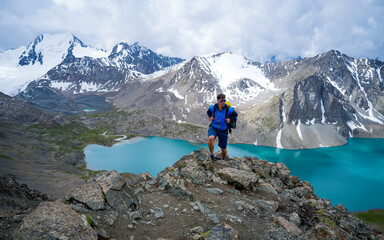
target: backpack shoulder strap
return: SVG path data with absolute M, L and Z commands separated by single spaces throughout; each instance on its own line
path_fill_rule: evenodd
M 226 110 L 226 118 L 228 118 L 229 107 L 227 107 Z
M 217 104 L 213 105 L 213 114 L 212 115 L 214 119 L 215 117 L 215 113 L 217 108 L 218 110 Z

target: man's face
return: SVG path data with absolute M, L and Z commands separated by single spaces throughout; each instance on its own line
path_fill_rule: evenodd
M 224 107 L 226 100 L 222 98 L 221 97 L 218 101 L 219 106 L 222 108 Z

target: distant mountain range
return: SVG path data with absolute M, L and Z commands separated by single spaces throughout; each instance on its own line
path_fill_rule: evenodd
M 232 137 L 235 141 L 284 148 L 307 148 L 333 146 L 346 143 L 347 137 L 384 137 L 384 62 L 364 58 L 355 59 L 333 50 L 313 57 L 282 62 L 259 63 L 239 55 L 226 52 L 203 56 L 197 56 L 187 60 L 162 56 L 137 43 L 130 45 L 126 43 L 118 43 L 110 53 L 88 46 L 71 34 L 61 34 L 53 35 L 45 34 L 38 37 L 27 47 L 21 47 L 15 50 L 8 50 L 0 53 L 0 91 L 9 95 L 13 95 L 46 111 L 67 114 L 79 113 L 90 109 L 102 111 L 115 107 L 122 109 L 143 109 L 162 118 L 204 126 L 209 125 L 205 115 L 206 107 L 216 102 L 216 95 L 221 92 L 225 93 L 229 101 L 239 112 L 239 128 L 233 131 Z

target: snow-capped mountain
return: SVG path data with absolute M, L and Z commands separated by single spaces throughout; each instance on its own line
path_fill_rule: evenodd
M 183 61 L 183 59 L 179 58 L 168 57 L 158 54 L 147 48 L 141 45 L 137 42 L 132 45 L 123 42 L 116 45 L 112 50 L 108 58 L 114 65 L 118 67 L 136 71 L 140 72 L 144 74 L 150 74 L 154 72 L 165 68 Z
M 25 89 L 29 82 L 37 79 L 59 64 L 65 59 L 70 56 L 80 58 L 85 56 L 96 57 L 107 57 L 107 53 L 101 50 L 88 46 L 83 43 L 76 37 L 69 33 L 65 33 L 61 34 L 43 34 L 38 37 L 26 47 L 22 46 L 17 49 L 10 49 L 0 53 L 0 91 L 12 96 L 17 94 L 21 90 Z
M 32 43 L 28 47 L 19 57 L 19 62 L 16 66 L 17 70 L 32 71 L 33 73 L 28 79 L 20 78 L 18 85 L 11 89 L 7 88 L 7 81 L 2 81 L 5 93 L 16 93 L 21 90 L 18 97 L 25 101 L 34 102 L 39 108 L 46 109 L 50 106 L 54 106 L 51 111 L 63 112 L 62 109 L 58 109 L 63 105 L 51 103 L 54 101 L 66 102 L 71 95 L 76 94 L 96 94 L 116 91 L 126 82 L 133 79 L 142 78 L 147 73 L 152 73 L 163 68 L 182 61 L 180 58 L 173 58 L 159 55 L 138 43 L 131 45 L 124 43 L 120 43 L 115 46 L 110 54 L 100 50 L 87 46 L 74 36 L 69 34 L 60 34 L 56 35 L 44 35 L 40 36 Z M 76 110 L 64 112 L 69 112 L 78 111 L 77 107 Z
M 120 43 L 115 46 L 110 53 L 87 45 L 70 33 L 64 33 L 62 34 L 43 34 L 39 36 L 32 42 L 27 47 L 23 46 L 17 49 L 10 49 L 0 53 L 0 91 L 13 96 L 26 89 L 27 85 L 32 81 L 41 78 L 48 80 L 46 74 L 51 70 L 51 76 L 53 70 L 64 73 L 63 68 L 69 68 L 71 72 L 76 68 L 79 74 L 76 76 L 91 74 L 92 70 L 109 69 L 114 68 L 128 76 L 135 78 L 139 77 L 143 74 L 149 74 L 182 61 L 184 59 L 168 57 L 158 54 L 147 48 L 137 43 L 130 45 L 126 43 Z M 86 91 L 103 91 L 112 89 L 111 85 L 118 85 L 109 82 L 106 87 L 102 86 L 97 82 L 82 81 L 78 83 L 76 78 L 60 77 L 56 73 L 57 79 L 53 79 L 53 86 L 59 86 L 64 90 L 65 86 L 73 85 L 77 85 L 78 93 Z M 74 90 L 73 86 L 70 86 L 68 91 Z M 96 65 L 100 65 L 102 67 L 95 69 Z M 79 90 L 80 84 L 84 86 Z M 121 82 L 120 78 L 117 82 Z
M 260 64 L 235 54 L 225 53 L 192 58 L 184 62 L 151 75 L 155 77 L 125 84 L 113 99 L 114 105 L 123 108 L 145 109 L 154 114 L 180 122 L 186 122 L 201 125 L 208 125 L 205 113 L 207 107 L 216 102 L 216 95 L 221 92 L 225 93 L 230 101 L 240 113 L 239 128 L 233 134 L 238 141 L 282 148 L 319 147 L 339 145 L 346 143 L 346 137 L 382 137 L 384 133 L 384 81 L 384 63 L 376 60 L 362 59 L 354 59 L 335 51 L 328 52 L 311 58 L 293 60 L 285 62 Z
M 170 68 L 175 71 L 173 74 L 168 74 L 169 78 L 165 85 L 161 89 L 157 89 L 158 92 L 168 92 L 173 93 L 181 99 L 185 99 L 186 105 L 189 101 L 199 105 L 204 105 L 214 100 L 217 94 L 221 92 L 226 94 L 231 102 L 235 105 L 246 103 L 251 100 L 257 97 L 260 93 L 278 90 L 270 80 L 266 78 L 260 64 L 252 61 L 238 54 L 226 53 L 218 53 L 220 54 L 207 55 L 199 57 L 194 57 L 181 65 L 176 70 L 175 67 Z M 167 72 L 168 68 L 162 71 Z M 160 75 L 155 73 L 153 75 Z

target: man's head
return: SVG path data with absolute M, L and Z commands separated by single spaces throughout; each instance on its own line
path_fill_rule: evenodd
M 225 104 L 226 100 L 226 98 L 225 94 L 221 93 L 217 95 L 217 100 L 220 107 L 221 108 L 223 108 Z

